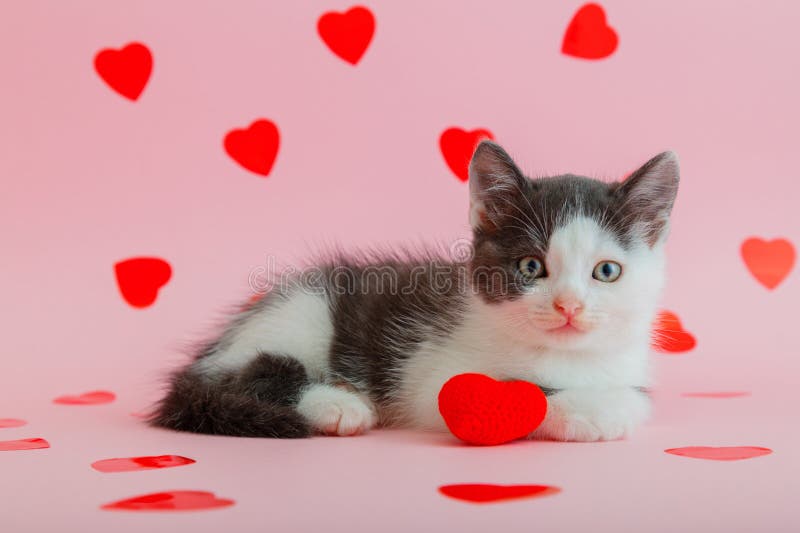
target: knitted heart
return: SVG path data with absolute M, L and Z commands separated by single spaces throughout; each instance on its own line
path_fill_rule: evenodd
M 357 64 L 367 49 L 374 34 L 375 28 L 375 19 L 371 11 L 364 7 L 356 6 L 343 13 L 329 12 L 322 15 L 318 21 L 318 32 L 321 38 L 331 50 L 335 54 L 345 61 L 354 65 Z
M 532 383 L 521 381 L 500 382 L 482 374 L 468 373 L 454 376 L 444 384 L 438 396 L 439 410 L 447 426 L 454 435 L 465 442 L 477 445 L 496 445 L 512 441 L 526 436 L 539 426 L 545 417 L 547 406 L 547 400 L 540 388 Z
M 764 240 L 754 237 L 744 241 L 741 246 L 741 255 L 748 269 L 755 278 L 768 289 L 774 289 L 786 278 L 794 265 L 796 254 L 793 244 L 785 239 Z
M 216 497 L 213 493 L 205 491 L 198 491 L 176 490 L 142 495 L 106 504 L 100 507 L 105 510 L 140 511 L 186 511 L 212 509 L 230 506 L 234 504 L 233 500 Z
M 96 70 L 100 77 L 117 93 L 133 101 L 137 100 L 145 87 L 152 72 L 153 60 L 150 50 L 143 44 L 133 42 L 119 50 L 111 49 L 100 50 L 95 57 L 94 64 Z
M 117 458 L 95 461 L 91 466 L 94 470 L 105 473 L 137 471 L 146 470 L 169 468 L 193 464 L 195 460 L 181 456 L 171 455 L 162 455 L 160 456 L 148 456 L 121 458 Z
M 607 24 L 605 11 L 600 5 L 589 3 L 580 8 L 573 17 L 565 33 L 562 45 L 562 53 L 584 59 L 601 59 L 610 55 L 616 50 L 618 43 L 618 37 L 614 29 Z
M 493 140 L 494 138 L 491 132 L 485 129 L 476 129 L 471 131 L 467 131 L 456 127 L 445 130 L 440 137 L 440 149 L 447 165 L 454 174 L 462 181 L 468 181 L 468 169 L 469 163 L 477 145 L 484 139 L 488 139 Z

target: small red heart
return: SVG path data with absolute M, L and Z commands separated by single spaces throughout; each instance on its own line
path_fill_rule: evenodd
M 160 288 L 171 279 L 172 271 L 170 264 L 163 259 L 152 257 L 138 257 L 121 261 L 115 264 L 114 268 L 119 289 L 125 301 L 133 307 L 142 308 L 148 307 L 155 302 Z
M 546 397 L 538 386 L 524 381 L 499 382 L 486 375 L 469 373 L 454 376 L 444 384 L 438 396 L 439 410 L 447 426 L 454 435 L 465 442 L 478 445 L 494 445 L 512 441 L 526 436 L 539 426 L 545 417 L 547 406 Z
M 93 391 L 75 395 L 65 395 L 54 399 L 53 402 L 57 404 L 68 405 L 94 405 L 105 404 L 113 402 L 116 397 L 114 393 L 106 391 Z
M 91 467 L 99 472 L 108 473 L 125 472 L 168 468 L 192 464 L 196 462 L 195 460 L 177 455 L 162 455 L 160 456 L 147 456 L 123 458 L 117 458 L 101 460 L 92 463 Z
M 109 510 L 138 511 L 185 511 L 202 510 L 226 507 L 233 505 L 234 501 L 230 499 L 218 498 L 213 493 L 205 491 L 196 491 L 176 490 L 142 495 L 118 501 L 103 505 L 100 509 Z
M 367 49 L 373 37 L 375 29 L 375 18 L 369 9 L 361 6 L 356 6 L 343 13 L 337 12 L 326 12 L 319 18 L 317 26 L 319 35 L 332 52 L 342 59 L 353 65 L 357 64 Z
M 697 447 L 685 447 L 669 449 L 665 450 L 666 453 L 685 457 L 710 460 L 727 461 L 749 459 L 771 454 L 772 450 L 768 448 L 748 446 L 710 447 L 701 446 Z
M 787 277 L 794 265 L 796 256 L 795 250 L 791 242 L 785 239 L 766 240 L 754 237 L 744 241 L 741 246 L 741 255 L 750 273 L 763 285 L 769 289 L 774 289 Z
M 25 420 L 8 418 L 0 419 L 0 428 L 9 428 L 25 426 L 27 423 Z
M 100 77 L 115 91 L 121 95 L 133 101 L 137 100 L 145 87 L 152 72 L 153 60 L 150 50 L 141 43 L 133 42 L 120 49 L 103 49 L 96 54 L 94 61 L 95 68 Z
M 599 4 L 589 3 L 579 9 L 572 19 L 565 33 L 562 45 L 562 53 L 584 59 L 601 59 L 609 56 L 616 50 L 618 43 L 618 36 L 614 29 L 608 26 L 605 11 Z
M 273 166 L 279 149 L 280 137 L 278 129 L 274 123 L 265 119 L 258 119 L 245 129 L 234 129 L 227 134 L 224 139 L 224 147 L 229 156 L 247 170 L 264 176 L 268 176 Z
M 499 501 L 552 495 L 562 492 L 560 488 L 543 485 L 504 485 L 482 484 L 453 484 L 439 487 L 439 492 L 451 498 L 474 503 L 489 503 Z
M 654 323 L 652 346 L 655 350 L 671 353 L 679 353 L 692 350 L 696 345 L 696 340 L 692 334 L 683 329 L 682 325 L 677 315 L 671 311 L 662 310 L 658 314 Z
M 457 127 L 453 127 L 446 130 L 441 134 L 439 143 L 442 154 L 449 168 L 460 180 L 464 182 L 468 181 L 468 170 L 469 164 L 476 147 L 482 140 L 487 139 L 493 140 L 494 138 L 491 132 L 485 129 L 476 129 L 471 131 L 467 131 Z
M 721 391 L 717 392 L 694 392 L 686 393 L 682 394 L 683 397 L 696 398 L 711 398 L 722 399 L 744 397 L 750 396 L 750 392 L 740 391 Z
M 0 441 L 0 451 L 11 451 L 28 450 L 49 448 L 50 446 L 49 442 L 41 438 L 30 438 L 26 439 L 4 441 Z

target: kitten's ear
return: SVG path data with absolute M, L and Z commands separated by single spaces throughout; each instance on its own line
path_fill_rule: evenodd
M 498 144 L 484 139 L 477 147 L 472 157 L 469 168 L 470 210 L 470 222 L 473 228 L 492 233 L 499 227 L 506 213 L 512 213 L 512 203 L 530 188 L 530 182 L 522 173 L 508 154 Z
M 626 219 L 637 226 L 645 241 L 652 247 L 663 236 L 668 224 L 669 217 L 678 191 L 679 179 L 679 165 L 677 156 L 672 150 L 655 156 L 632 174 L 620 184 L 617 190 L 619 201 L 619 207 Z

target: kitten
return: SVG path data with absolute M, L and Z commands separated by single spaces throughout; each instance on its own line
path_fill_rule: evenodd
M 622 182 L 608 183 L 570 174 L 540 179 L 526 178 L 501 146 L 485 140 L 476 149 L 469 167 L 470 219 L 473 231 L 472 256 L 463 260 L 446 259 L 432 252 L 420 254 L 365 254 L 359 258 L 339 253 L 318 267 L 292 277 L 232 319 L 220 337 L 204 347 L 194 361 L 171 378 L 170 389 L 150 419 L 153 425 L 192 432 L 259 437 L 297 438 L 313 434 L 356 435 L 379 424 L 446 431 L 436 403 L 440 388 L 453 374 L 481 372 L 500 380 L 525 380 L 541 385 L 548 395 L 548 414 L 531 438 L 584 441 L 619 439 L 647 418 L 651 404 L 645 389 L 650 383 L 648 357 L 652 323 L 664 277 L 664 245 L 670 212 L 678 190 L 679 170 L 676 155 L 668 151 L 653 158 Z

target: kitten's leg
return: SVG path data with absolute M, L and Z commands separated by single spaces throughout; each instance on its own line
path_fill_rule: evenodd
M 346 436 L 361 434 L 372 428 L 377 422 L 377 416 L 375 407 L 369 399 L 345 386 L 338 386 L 323 384 L 314 384 L 304 391 L 297 406 L 297 410 L 315 430 L 324 434 Z
M 610 389 L 601 389 L 579 388 L 562 390 L 548 397 L 548 412 L 542 424 L 531 434 L 531 438 L 568 441 L 587 441 L 616 440 L 628 436 L 634 428 L 646 420 L 650 411 L 650 400 L 647 393 L 633 387 L 621 387 Z

